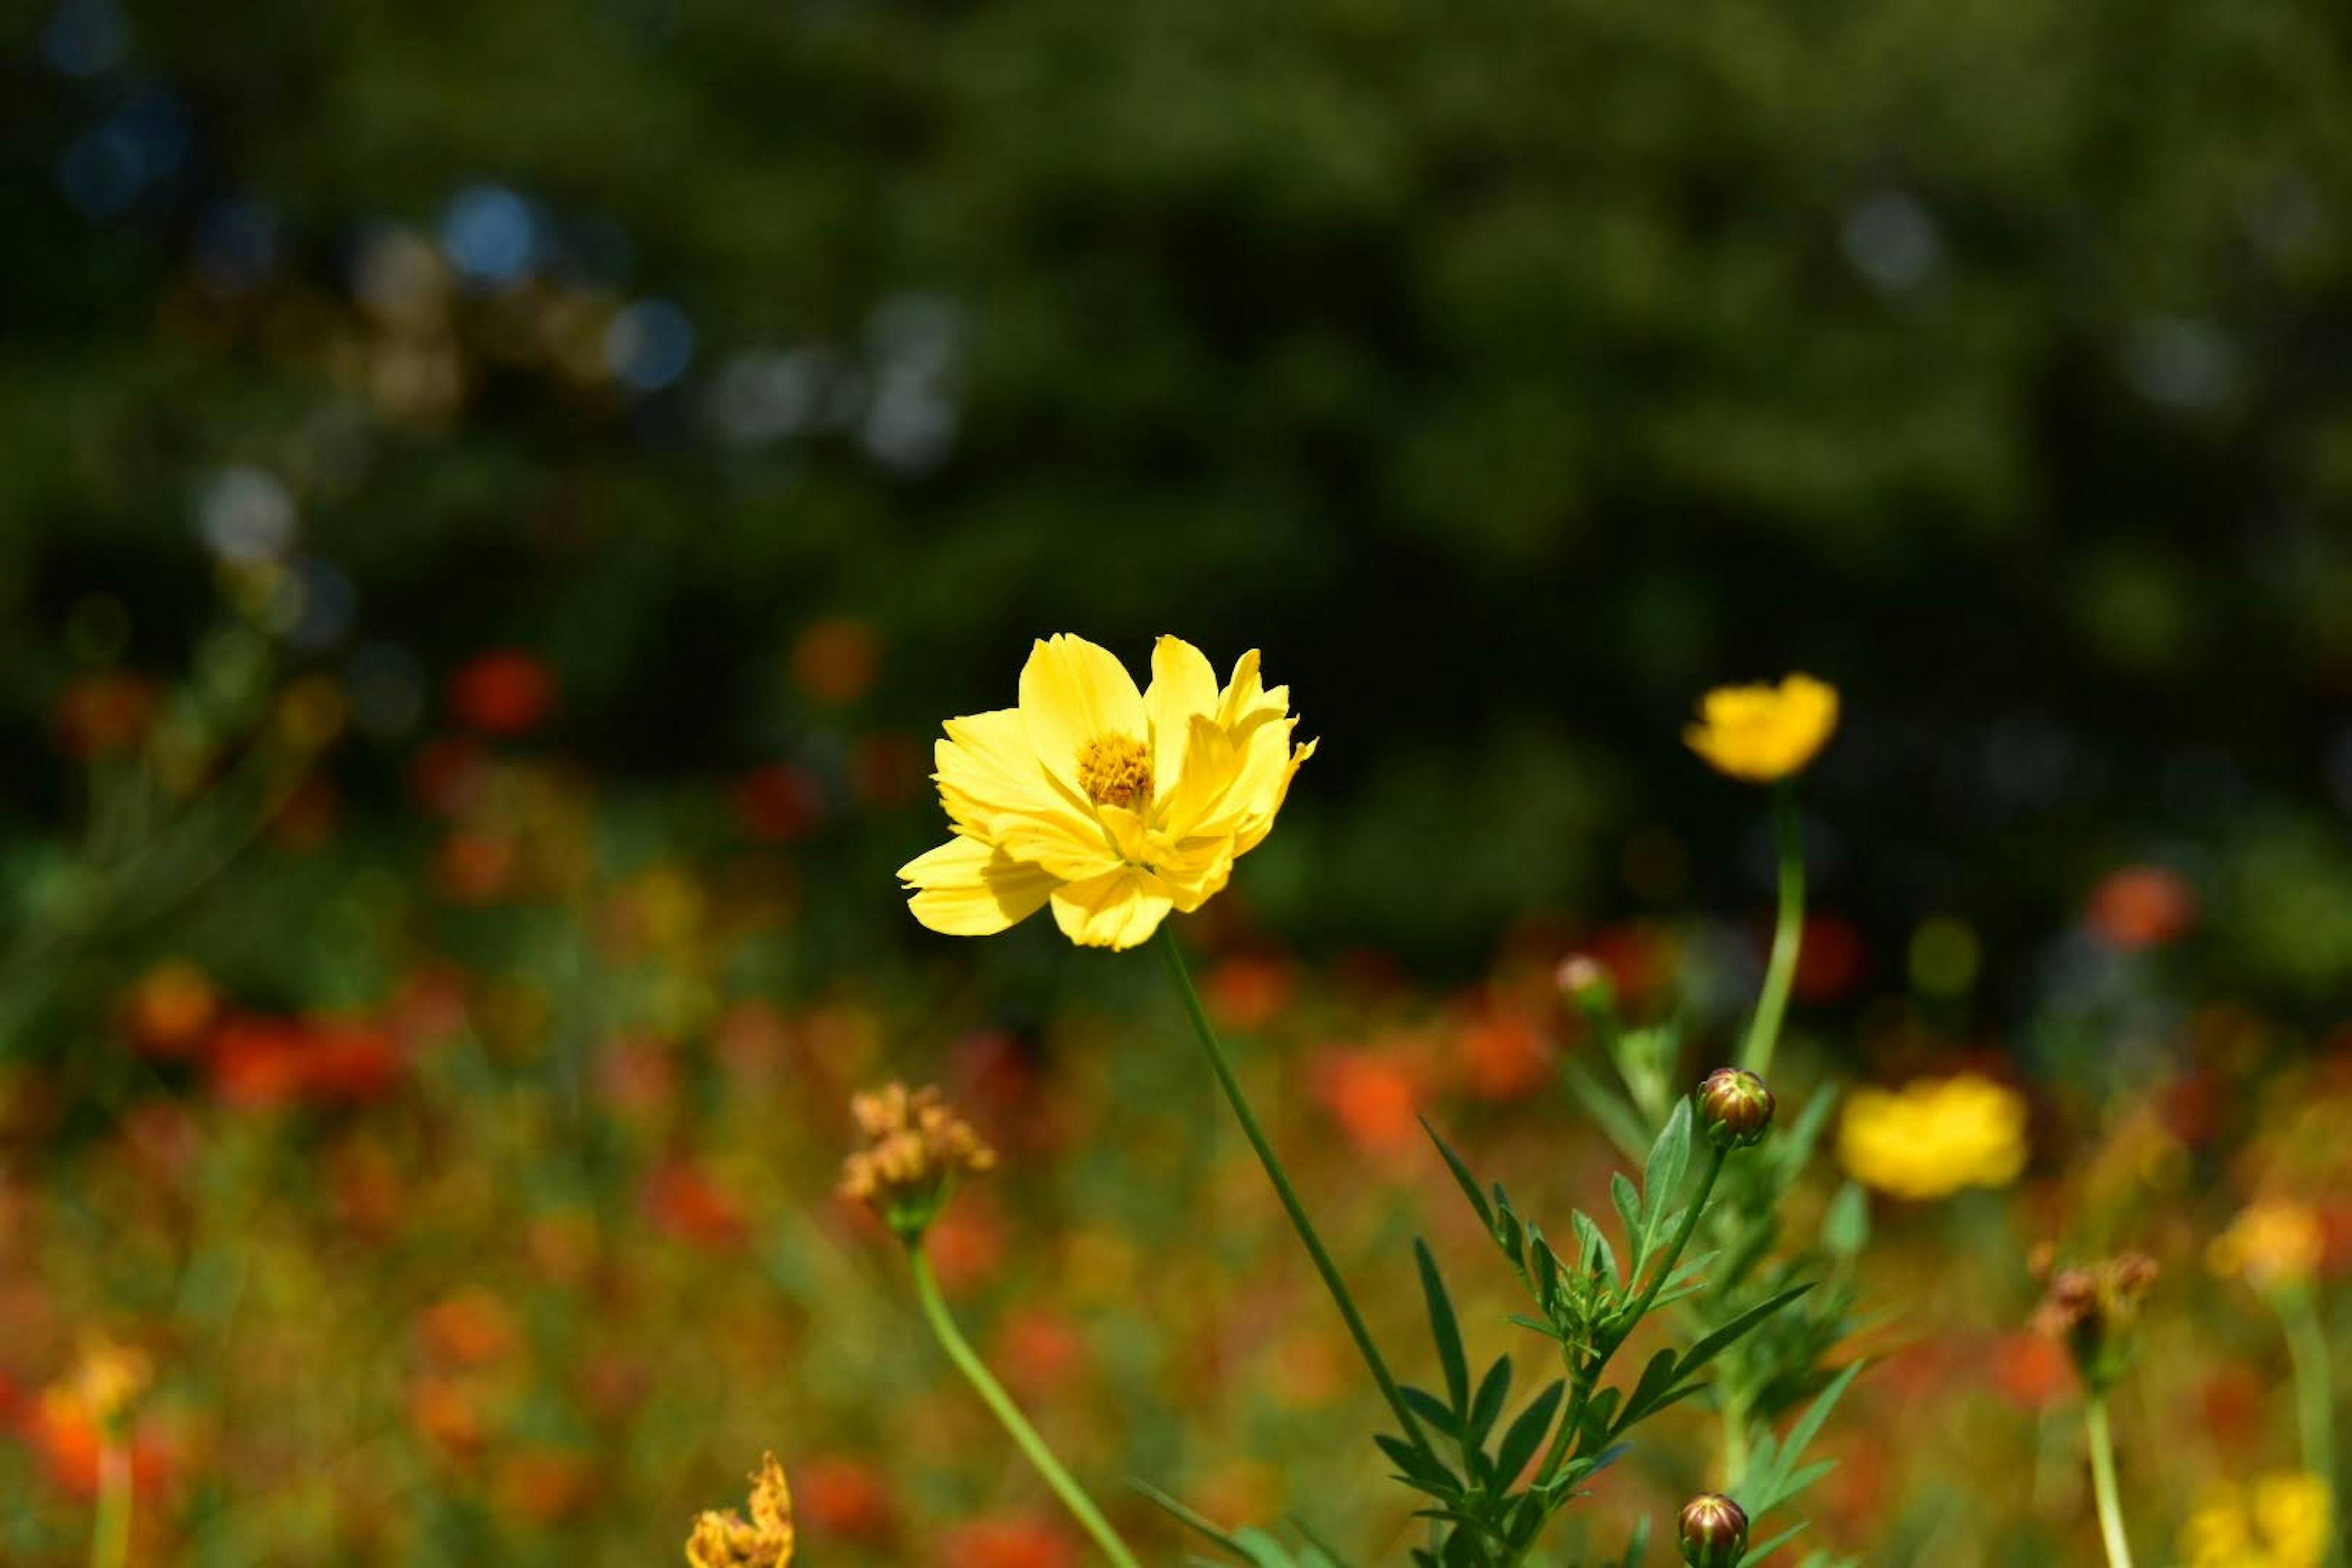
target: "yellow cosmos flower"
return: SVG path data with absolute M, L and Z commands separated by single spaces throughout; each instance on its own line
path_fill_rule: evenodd
M 1944 1197 L 1966 1186 L 2000 1187 L 2014 1182 L 2025 1164 L 2027 1107 L 2016 1091 L 1980 1075 L 1964 1074 L 1950 1079 L 1916 1080 L 1897 1091 L 1861 1088 L 1849 1098 L 1841 1125 L 1838 1150 L 1842 1164 L 1858 1182 L 1900 1198 L 1925 1200 Z
M 1685 742 L 1712 766 L 1729 776 L 1755 783 L 1771 783 L 1803 769 L 1833 734 L 1840 712 L 1836 689 L 1806 674 L 1791 674 L 1778 686 L 1758 685 L 1717 688 L 1705 694 L 1699 721 L 1685 728 Z
M 1263 686 L 1255 650 L 1243 656 L 1222 689 L 1203 654 L 1173 636 L 1158 639 L 1150 688 L 1140 692 L 1118 658 L 1098 646 L 1066 633 L 1035 644 L 1020 677 L 1018 707 L 949 720 L 935 750 L 936 781 L 955 837 L 899 869 L 919 921 L 948 935 L 983 935 L 1003 931 L 1049 903 L 1062 932 L 1081 945 L 1129 948 L 1146 941 L 1171 910 L 1191 912 L 1225 886 L 1234 860 L 1266 837 L 1298 766 L 1314 752 L 1314 742 L 1292 746 L 1287 688 Z
M 2315 1568 L 2325 1558 L 2332 1529 L 2332 1503 L 2326 1483 L 2317 1476 L 2301 1472 L 2284 1472 L 2259 1478 L 2251 1488 L 2226 1484 L 2214 1489 L 2184 1525 L 2180 1540 L 2181 1553 L 2189 1568 Z

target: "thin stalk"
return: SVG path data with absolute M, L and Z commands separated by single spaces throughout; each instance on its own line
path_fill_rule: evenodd
M 2286 1292 L 2276 1301 L 2294 1367 L 2298 1428 L 2305 1469 L 2321 1479 L 2333 1501 L 2337 1480 L 2333 1424 L 2333 1394 L 2327 1341 L 2308 1285 Z M 2341 1547 L 2330 1547 L 2329 1562 L 2342 1562 Z
M 1728 1152 L 1723 1145 L 1710 1145 L 1709 1161 L 1697 1192 L 1658 1262 L 1640 1299 L 1622 1315 L 1621 1330 L 1600 1344 L 1589 1363 L 1576 1373 L 1575 1396 L 1565 1405 L 1560 1421 L 1538 1472 L 1538 1485 L 1552 1479 L 1568 1458 L 1580 1423 L 1581 1406 L 1591 1397 L 1608 1362 L 1646 1314 L 1664 1284 L 1678 1264 L 1724 1167 Z
M 125 1568 L 129 1561 L 134 1484 L 131 1453 L 126 1434 L 110 1433 L 102 1439 L 99 1458 L 99 1487 L 89 1560 L 91 1568 Z
M 2085 1419 L 2095 1493 L 2105 1547 L 2110 1568 L 2132 1568 L 2132 1559 L 2121 1510 L 2106 1400 L 2104 1394 L 2095 1394 L 2086 1402 Z
M 1206 1014 L 1171 929 L 1162 924 L 1160 945 L 1216 1079 L 1327 1289 L 1336 1304 L 1364 1362 L 1409 1441 L 1434 1458 L 1428 1442 L 1395 1382 L 1336 1266 L 1315 1228 L 1256 1115 Z
M 935 1338 L 1044 1480 L 1114 1565 L 1119 1568 L 1139 1568 L 1138 1563 L 1089 1497 L 1065 1468 L 980 1358 L 953 1321 L 919 1240 L 909 1240 L 906 1247 L 919 1304 Z
M 1764 983 L 1738 1065 L 1767 1079 L 1779 1039 L 1802 934 L 1804 901 L 1804 870 L 1801 837 L 1792 786 L 1785 781 L 1775 789 L 1775 820 L 1779 866 L 1779 904 L 1776 926 Z

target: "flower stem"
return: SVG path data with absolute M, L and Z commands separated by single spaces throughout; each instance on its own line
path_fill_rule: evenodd
M 1428 1453 L 1430 1446 L 1401 1393 L 1331 1258 L 1312 1224 L 1259 1121 L 1203 1007 L 1172 931 L 1163 924 L 1160 931 L 1160 947 L 1213 1071 L 1320 1278 L 1336 1304 L 1360 1354 L 1409 1441 Z
M 110 1432 L 102 1440 L 99 1458 L 99 1487 L 89 1561 L 92 1568 L 124 1568 L 128 1564 L 134 1486 L 132 1461 L 127 1436 Z
M 2308 1284 L 2282 1294 L 2277 1303 L 2294 1368 L 2298 1426 L 2305 1468 L 2320 1479 L 2333 1501 L 2337 1482 L 2333 1425 L 2333 1395 L 2327 1340 Z M 2341 1561 L 2341 1547 L 2331 1550 L 2330 1562 Z
M 1804 901 L 1804 868 L 1801 837 L 1792 784 L 1783 782 L 1776 790 L 1774 810 L 1779 867 L 1779 908 L 1766 977 L 1738 1065 L 1762 1077 L 1768 1077 L 1780 1036 L 1802 934 Z
M 2085 1404 L 2085 1419 L 2095 1493 L 2105 1551 L 2110 1568 L 2132 1568 L 2132 1559 L 2123 1521 L 2116 1481 L 2112 1437 L 2105 1396 L 2095 1394 Z
M 980 1358 L 953 1321 L 919 1238 L 908 1240 L 907 1251 L 919 1300 L 934 1336 L 1037 1472 L 1117 1568 L 1139 1568 L 1138 1563 L 1088 1496 L 1071 1477 Z

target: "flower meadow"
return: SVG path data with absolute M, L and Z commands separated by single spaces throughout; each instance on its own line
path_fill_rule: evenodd
M 1112 648 L 1055 632 L 1002 671 L 1006 707 L 945 718 L 931 757 L 875 735 L 832 775 L 768 768 L 679 799 L 607 784 L 548 732 L 562 675 L 527 648 L 492 649 L 453 669 L 403 777 L 404 834 L 354 835 L 336 781 L 359 694 L 232 634 L 182 679 L 81 673 L 57 692 L 50 767 L 79 783 L 81 821 L 27 864 L 0 1006 L 56 1043 L 0 1066 L 0 1558 L 11 1563 L 514 1563 L 1014 1567 L 1230 1561 L 1269 1568 L 1551 1564 L 2321 1564 L 2340 1563 L 2346 1273 L 2352 1269 L 2352 1047 L 2165 966 L 2200 939 L 2194 888 L 2164 866 L 2122 865 L 2082 891 L 2066 939 L 2137 1009 L 2126 1070 L 2050 1072 L 1937 1005 L 1940 978 L 1975 963 L 1965 931 L 1923 917 L 1907 951 L 1908 1002 L 1857 1011 L 1853 929 L 1810 883 L 1822 824 L 1807 794 L 1862 712 L 1816 676 L 1693 692 L 1683 759 L 1759 837 L 1751 903 L 1598 922 L 1531 910 L 1471 976 L 1439 983 L 1377 950 L 1306 951 L 1253 911 L 1252 874 L 1332 753 L 1380 743 L 1317 728 L 1315 692 L 1269 683 L 1281 659 L 1158 638 L 1139 682 Z M 862 822 L 898 846 L 898 875 L 845 876 L 827 845 Z M 808 642 L 804 679 L 863 679 L 865 644 L 835 626 Z M 1389 845 L 1442 897 L 1449 843 Z M 321 955 L 291 991 L 247 942 Z M 844 939 L 840 909 L 896 921 L 889 943 Z

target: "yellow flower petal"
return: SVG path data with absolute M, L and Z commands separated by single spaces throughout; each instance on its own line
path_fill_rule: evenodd
M 1075 882 L 1055 889 L 1051 897 L 1052 910 L 1063 933 L 1078 945 L 1129 949 L 1149 939 L 1173 907 L 1173 899 L 1159 876 L 1131 866 L 1086 881 Z
M 1218 707 L 1219 690 L 1213 667 L 1198 648 L 1172 636 L 1162 636 L 1155 647 L 1152 662 L 1153 680 L 1142 698 L 1149 719 L 1156 798 L 1166 799 L 1178 790 L 1188 753 L 1192 720 L 1196 716 L 1213 715 Z
M 999 847 L 977 837 L 961 835 L 902 867 L 897 875 L 916 891 L 908 905 L 919 921 L 929 929 L 950 935 L 985 935 L 1002 931 L 1037 910 L 1052 893 L 1058 880 L 1043 868 L 1016 860 Z
M 1685 729 L 1685 742 L 1719 772 L 1748 782 L 1769 783 L 1803 769 L 1832 735 L 1839 718 L 1839 699 L 1835 689 L 1810 676 L 1793 673 L 1776 687 L 1762 685 L 1717 688 L 1705 694 L 1700 721 Z
M 1126 669 L 1109 651 L 1076 636 L 1061 634 L 1035 644 L 1019 679 L 1020 712 L 1030 749 L 1040 763 L 1078 800 L 1087 798 L 1078 777 L 1078 757 L 1088 742 L 1108 736 L 1126 736 L 1141 742 L 1150 729 L 1142 698 Z

